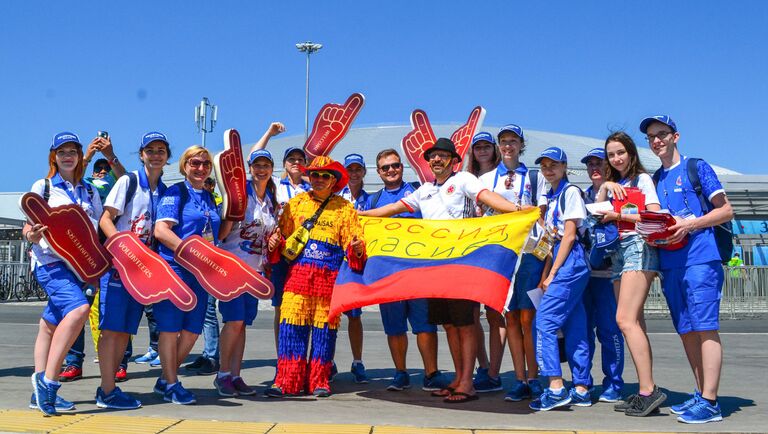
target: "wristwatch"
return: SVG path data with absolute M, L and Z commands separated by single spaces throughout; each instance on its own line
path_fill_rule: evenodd
M 119 161 L 117 157 L 118 156 L 113 156 L 113 158 L 109 159 L 108 160 L 109 165 L 111 166 L 118 162 Z

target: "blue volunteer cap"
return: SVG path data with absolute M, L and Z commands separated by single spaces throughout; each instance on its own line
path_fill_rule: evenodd
M 358 154 L 350 154 L 345 157 L 344 163 L 344 167 L 347 168 L 352 164 L 359 164 L 361 167 L 366 168 L 365 163 L 363 158 L 362 155 Z
M 509 124 L 502 127 L 496 137 L 500 137 L 504 132 L 511 132 L 515 134 L 523 140 L 525 140 L 523 130 L 520 126 L 513 124 Z
M 142 150 L 152 142 L 157 141 L 164 142 L 169 148 L 170 146 L 169 142 L 167 138 L 164 134 L 159 132 L 153 131 L 154 132 L 149 132 L 143 135 L 141 140 L 141 144 L 139 150 Z
M 649 117 L 642 120 L 639 128 L 642 133 L 645 134 L 647 133 L 647 129 L 650 124 L 654 122 L 659 122 L 664 124 L 670 127 L 674 133 L 678 131 L 675 123 L 672 118 L 667 115 L 657 115 L 655 116 Z
M 256 150 L 251 153 L 248 159 L 248 164 L 251 165 L 255 162 L 256 159 L 260 158 L 264 158 L 268 159 L 274 166 L 274 161 L 272 156 L 270 152 L 265 149 L 259 149 L 261 150 Z
M 50 150 L 55 150 L 67 143 L 74 143 L 82 148 L 79 138 L 76 134 L 70 132 L 61 132 L 55 135 L 51 145 Z
M 301 148 L 297 147 L 291 147 L 285 150 L 283 161 L 284 164 L 288 157 L 292 152 L 300 152 L 306 161 L 306 155 L 305 151 Z
M 586 164 L 590 158 L 596 157 L 602 160 L 606 160 L 605 150 L 602 148 L 593 148 L 581 159 L 581 163 Z
M 478 132 L 472 139 L 472 145 L 473 145 L 480 141 L 486 141 L 495 145 L 496 143 L 495 139 L 494 138 L 490 133 L 486 132 Z
M 535 164 L 539 164 L 544 158 L 547 158 L 559 162 L 567 162 L 567 156 L 565 152 L 561 149 L 557 147 L 550 147 L 545 149 L 535 161 Z

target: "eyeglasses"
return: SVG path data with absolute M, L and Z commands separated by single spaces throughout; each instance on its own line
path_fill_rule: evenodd
M 399 162 L 380 166 L 381 167 L 379 169 L 383 172 L 387 172 L 391 169 L 398 170 L 402 168 L 402 163 Z
M 310 172 L 308 176 L 312 179 L 318 179 L 322 178 L 324 180 L 330 180 L 334 175 L 328 172 Z
M 654 142 L 656 139 L 663 140 L 671 134 L 674 132 L 670 131 L 663 131 L 655 135 L 650 134 L 646 136 L 646 140 L 650 143 Z
M 428 160 L 438 159 L 443 160 L 448 160 L 453 158 L 453 154 L 432 152 L 428 157 Z
M 201 167 L 205 168 L 209 168 L 213 165 L 212 164 L 210 160 L 188 160 L 187 163 L 190 167 L 195 168 Z
M 56 150 L 56 156 L 61 157 L 74 157 L 78 155 L 78 151 L 74 149 L 69 150 L 65 150 L 61 149 L 60 150 Z
M 293 164 L 304 164 L 306 160 L 303 158 L 290 157 L 286 159 L 286 162 Z

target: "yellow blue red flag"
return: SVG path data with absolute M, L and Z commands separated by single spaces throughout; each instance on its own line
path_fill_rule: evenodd
M 470 299 L 487 305 L 500 312 L 504 309 L 510 282 L 523 246 L 533 225 L 539 217 L 538 207 L 530 210 L 488 217 L 453 220 L 395 219 L 385 218 L 361 217 L 368 258 L 363 272 L 353 272 L 345 262 L 339 272 L 331 300 L 331 318 L 350 309 L 375 304 L 421 298 Z

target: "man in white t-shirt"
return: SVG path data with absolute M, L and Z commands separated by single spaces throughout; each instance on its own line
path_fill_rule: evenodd
M 365 216 L 385 217 L 406 212 L 420 211 L 424 219 L 441 220 L 459 219 L 474 216 L 474 202 L 482 203 L 501 213 L 519 211 L 522 207 L 483 187 L 478 178 L 467 172 L 453 172 L 452 168 L 461 161 L 461 157 L 456 151 L 454 143 L 446 138 L 439 138 L 433 146 L 425 151 L 424 158 L 428 161 L 436 182 L 424 184 L 413 193 L 395 202 L 385 206 L 360 213 Z M 428 318 L 431 323 L 444 325 L 455 366 L 456 376 L 451 384 L 445 389 L 433 392 L 433 396 L 442 396 L 445 403 L 460 403 L 477 399 L 472 376 L 477 350 L 477 342 L 475 338 L 474 319 L 475 310 L 479 309 L 479 304 L 471 300 L 429 299 Z

